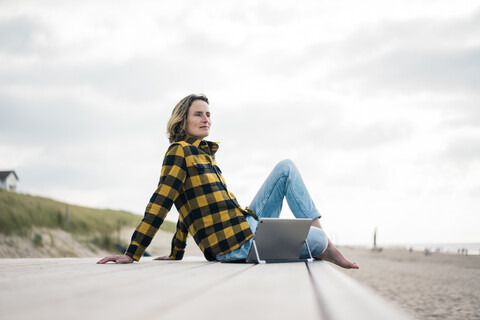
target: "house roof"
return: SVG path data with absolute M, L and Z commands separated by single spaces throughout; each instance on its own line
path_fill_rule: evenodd
M 9 174 L 13 173 L 14 174 L 16 179 L 19 180 L 19 179 L 16 173 L 14 172 L 16 171 L 0 171 L 0 179 L 6 179 L 9 175 Z

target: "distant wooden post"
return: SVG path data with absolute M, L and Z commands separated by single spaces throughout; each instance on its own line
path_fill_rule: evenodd
M 65 211 L 66 209 L 65 225 L 66 229 L 70 228 L 69 227 L 69 204 L 66 204 L 66 208 Z
M 117 244 L 120 244 L 120 237 L 122 222 L 119 218 L 117 221 Z
M 374 233 L 374 249 L 377 249 L 377 245 L 376 241 L 377 235 L 377 228 L 375 228 Z

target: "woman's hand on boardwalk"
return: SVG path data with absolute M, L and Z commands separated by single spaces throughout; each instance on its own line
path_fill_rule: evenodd
M 168 256 L 160 256 L 162 257 L 158 257 L 152 260 L 173 260 Z
M 97 262 L 97 264 L 104 264 L 108 262 L 114 262 L 117 264 L 125 264 L 132 263 L 135 261 L 130 256 L 124 255 L 117 255 L 113 256 L 109 256 L 102 259 Z

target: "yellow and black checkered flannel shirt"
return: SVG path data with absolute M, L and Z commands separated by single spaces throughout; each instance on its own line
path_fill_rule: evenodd
M 249 215 L 257 218 L 255 213 L 247 208 L 242 209 L 233 194 L 227 190 L 226 183 L 214 158 L 219 145 L 213 142 L 191 138 L 171 144 L 165 155 L 158 187 L 148 203 L 144 217 L 136 229 L 132 236 L 131 242 L 125 254 L 138 261 L 155 235 L 174 203 L 179 213 L 176 232 L 172 240 L 170 259 L 181 260 L 185 250 L 188 233 L 192 235 L 207 260 L 214 261 L 217 254 L 222 254 L 235 250 L 253 236 L 244 216 Z

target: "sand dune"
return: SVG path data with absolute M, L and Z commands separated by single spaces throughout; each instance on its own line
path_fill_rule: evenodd
M 35 228 L 27 235 L 14 235 L 6 236 L 0 232 L 0 258 L 41 258 L 64 257 L 95 257 L 118 254 L 118 252 L 104 250 L 87 241 L 82 241 L 82 237 L 78 236 L 73 236 L 69 233 L 59 229 Z M 146 251 L 153 256 L 161 256 L 169 254 L 171 241 L 173 234 L 160 230 Z M 193 256 L 204 256 L 191 237 L 189 237 L 187 243 L 186 255 Z M 121 243 L 127 245 L 134 230 L 126 229 L 121 232 Z M 40 235 L 42 240 L 41 244 L 35 243 L 33 235 Z

